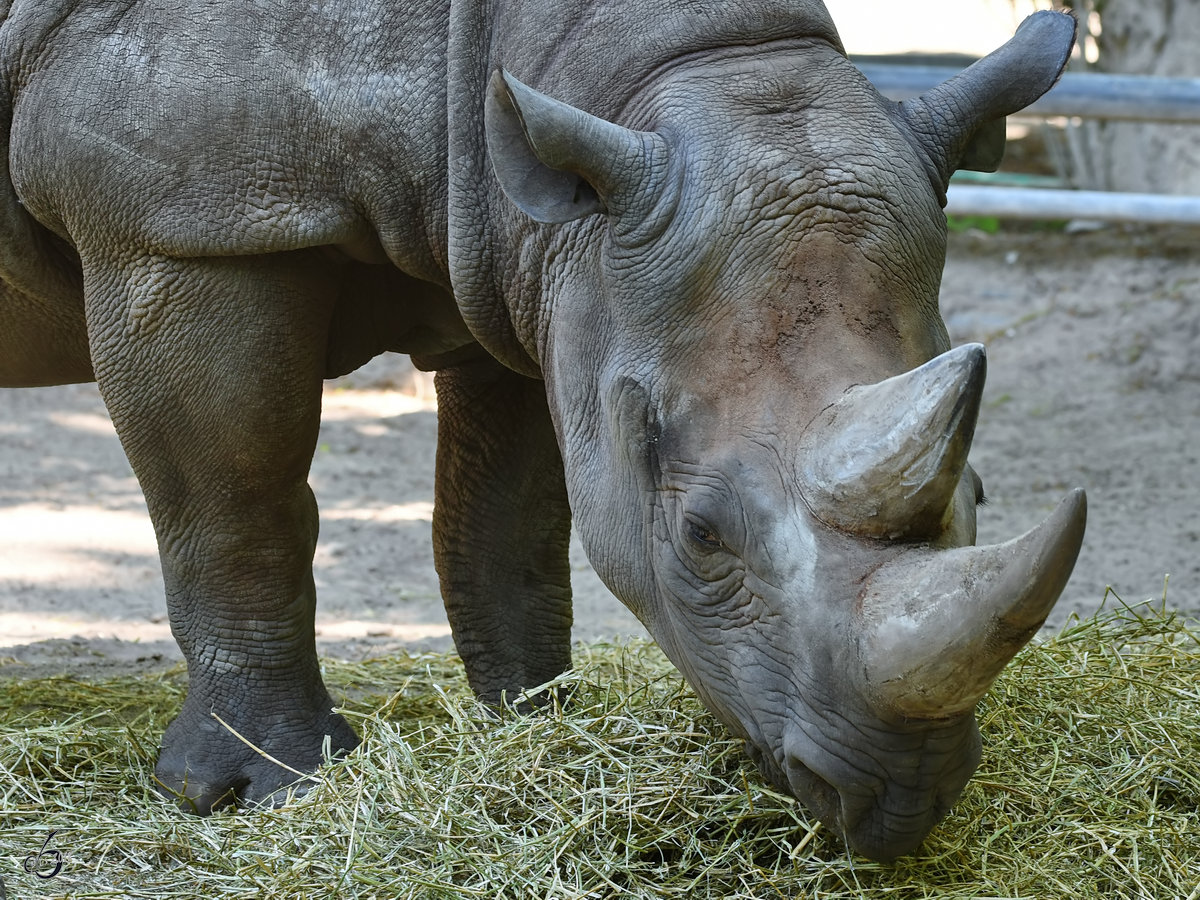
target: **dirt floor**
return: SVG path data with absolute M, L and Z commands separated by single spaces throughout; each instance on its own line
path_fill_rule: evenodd
M 1090 495 L 1089 532 L 1075 573 L 1051 621 L 1057 626 L 1072 611 L 1086 613 L 1097 608 L 1109 585 L 1128 602 L 1161 596 L 1169 572 L 1168 605 L 1200 614 L 1200 231 L 1103 229 L 953 234 L 943 289 L 942 309 L 955 343 L 978 340 L 989 345 L 989 381 L 972 457 L 991 499 L 980 515 L 980 542 L 1005 541 L 1040 521 L 1069 487 L 1084 486 Z M 6 674 L 69 670 L 83 675 L 162 665 L 178 658 L 166 621 L 155 547 L 143 502 L 94 386 L 0 392 L 0 654 Z M 450 647 L 429 548 L 436 413 L 429 384 L 398 358 L 381 360 L 327 388 L 325 420 L 311 478 L 322 508 L 322 536 L 316 562 L 321 650 L 328 654 L 360 658 L 404 645 Z M 576 638 L 644 634 L 639 624 L 599 583 L 576 547 Z

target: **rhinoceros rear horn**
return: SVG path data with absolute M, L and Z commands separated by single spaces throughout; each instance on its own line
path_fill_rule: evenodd
M 852 534 L 891 541 L 936 541 L 949 523 L 972 441 L 985 378 L 986 358 L 982 344 L 968 344 L 941 355 L 913 371 L 873 384 L 854 386 L 815 419 L 805 432 L 800 484 L 812 513 L 826 524 Z
M 667 164 L 666 141 L 658 134 L 628 129 L 587 113 L 530 88 L 504 70 L 497 70 L 491 79 L 485 103 L 485 132 L 493 169 L 506 196 L 530 217 L 542 223 L 563 223 L 597 212 L 608 212 L 633 227 L 653 209 L 664 183 Z
M 958 168 L 992 172 L 999 166 L 1005 143 L 1004 117 L 1031 104 L 1053 86 L 1063 71 L 1074 43 L 1078 23 L 1069 13 L 1038 11 L 1024 20 L 1011 40 L 957 75 L 917 98 L 901 102 L 899 109 L 911 133 L 926 153 L 944 191 L 951 173 Z

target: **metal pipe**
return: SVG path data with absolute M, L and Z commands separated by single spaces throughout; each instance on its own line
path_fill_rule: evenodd
M 964 216 L 970 215 L 1017 219 L 1074 219 L 1151 224 L 1200 225 L 1200 197 L 1136 193 L 993 187 L 961 184 L 951 184 L 947 192 L 946 214 Z
M 1066 73 L 1050 91 L 1022 112 L 1040 116 L 1076 116 L 1094 118 L 1200 124 L 1200 78 L 1172 78 L 1155 76 Z M 924 92 L 962 71 L 956 67 L 873 63 L 855 59 L 856 64 L 884 95 L 894 100 L 902 100 Z

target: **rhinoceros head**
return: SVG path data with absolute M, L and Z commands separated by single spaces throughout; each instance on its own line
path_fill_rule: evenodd
M 1070 494 L 1044 524 L 1006 545 L 973 547 L 981 482 L 967 462 L 986 370 L 982 345 L 950 350 L 937 299 L 945 248 L 944 190 L 955 167 L 998 163 L 1003 116 L 1032 102 L 1057 79 L 1074 37 L 1074 19 L 1049 12 L 1029 19 L 1009 44 L 914 102 L 894 104 L 881 97 L 827 36 L 694 54 L 667 67 L 625 104 L 623 126 L 585 113 L 497 71 L 488 100 L 487 134 L 496 175 L 507 196 L 536 224 L 522 247 L 526 267 L 536 254 L 538 304 L 512 306 L 546 380 L 579 532 L 597 572 L 642 621 L 713 712 L 745 741 L 767 776 L 792 792 L 864 855 L 886 859 L 912 851 L 957 798 L 981 756 L 973 708 L 1006 663 L 1043 622 L 1071 571 L 1084 529 L 1083 493 Z

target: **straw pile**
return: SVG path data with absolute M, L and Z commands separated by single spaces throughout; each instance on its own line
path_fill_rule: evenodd
M 345 711 L 367 740 L 359 751 L 319 772 L 307 792 L 278 809 L 187 819 L 155 796 L 149 784 L 158 736 L 183 697 L 182 674 L 90 684 L 62 679 L 0 682 L 0 867 L 9 897 L 254 898 L 698 898 L 971 897 L 1200 898 L 1200 630 L 1163 611 L 1140 608 L 1072 624 L 1058 637 L 1024 650 L 979 709 L 985 760 L 961 801 L 915 857 L 887 867 L 852 857 L 794 801 L 765 789 L 739 748 L 709 716 L 653 646 L 640 643 L 579 647 L 576 671 L 560 681 L 573 695 L 567 710 L 493 720 L 474 704 L 454 658 L 428 655 L 358 664 L 327 664 L 327 680 L 346 695 Z

